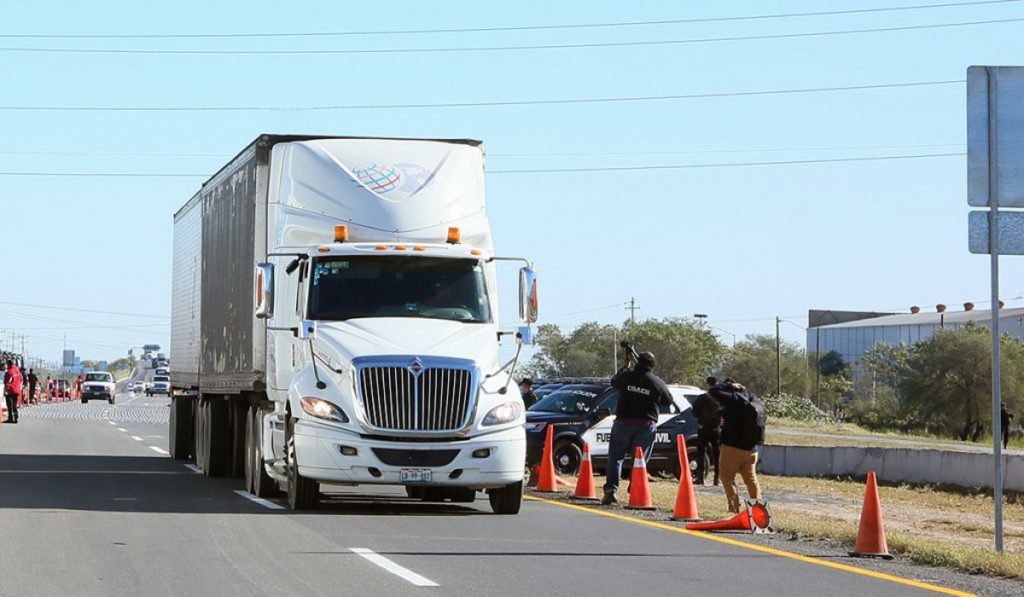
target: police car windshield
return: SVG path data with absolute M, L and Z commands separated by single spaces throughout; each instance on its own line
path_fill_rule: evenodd
M 441 319 L 475 323 L 490 323 L 491 316 L 483 268 L 479 260 L 428 257 L 375 255 L 318 258 L 313 261 L 309 284 L 308 318 L 316 320 L 345 320 L 357 318 L 402 317 Z
M 585 414 L 593 411 L 597 401 L 604 389 L 600 386 L 582 385 L 569 385 L 558 389 L 531 406 L 529 410 L 535 412 L 548 412 L 572 414 Z

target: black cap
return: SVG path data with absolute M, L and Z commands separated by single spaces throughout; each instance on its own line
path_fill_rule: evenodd
M 716 377 L 712 376 L 708 376 L 706 380 L 707 385 L 712 386 L 718 385 L 718 381 Z
M 523 384 L 531 386 L 533 385 L 533 382 L 531 378 L 523 378 L 520 383 Z

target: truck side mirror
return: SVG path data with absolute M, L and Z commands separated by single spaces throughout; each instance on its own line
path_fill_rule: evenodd
M 536 272 L 530 267 L 522 267 L 520 271 L 519 287 L 520 319 L 524 322 L 530 324 L 535 323 L 538 318 L 538 300 Z
M 534 342 L 532 329 L 527 325 L 525 326 L 518 326 L 516 334 L 523 345 L 532 345 Z
M 256 265 L 255 286 L 255 315 L 257 318 L 264 319 L 272 317 L 273 313 L 273 264 L 269 263 L 259 263 Z

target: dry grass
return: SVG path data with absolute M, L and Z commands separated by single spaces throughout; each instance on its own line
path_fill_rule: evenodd
M 776 445 L 790 445 L 832 447 L 840 446 L 877 447 L 909 447 L 954 450 L 961 450 L 965 448 L 992 448 L 992 436 L 981 437 L 978 442 L 962 442 L 951 439 L 932 436 L 870 431 L 850 423 L 844 423 L 842 430 L 838 430 L 834 423 L 806 421 L 792 419 L 772 418 L 767 423 L 766 443 Z M 1024 440 L 1011 437 L 1010 448 L 1024 448 Z
M 1020 494 L 1011 494 L 1004 509 L 1004 535 L 1007 554 L 1000 556 L 994 553 L 992 523 L 993 502 L 991 494 L 945 488 L 883 485 L 879 489 L 890 551 L 907 556 L 920 563 L 956 568 L 971 572 L 1024 579 L 1024 500 Z M 796 536 L 826 538 L 852 545 L 855 540 L 865 486 L 861 481 L 768 476 L 762 474 L 759 478 L 763 494 L 770 502 L 776 530 Z M 697 487 L 697 498 L 701 516 L 708 520 L 729 516 L 721 487 Z M 668 514 L 674 506 L 677 485 L 674 481 L 660 481 L 650 484 L 656 506 Z M 575 483 L 575 479 L 566 477 L 567 482 Z

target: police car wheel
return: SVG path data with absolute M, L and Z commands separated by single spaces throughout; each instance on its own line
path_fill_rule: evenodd
M 561 474 L 577 474 L 582 460 L 582 451 L 580 447 L 571 440 L 566 439 L 556 443 L 553 453 L 553 458 L 556 470 Z

